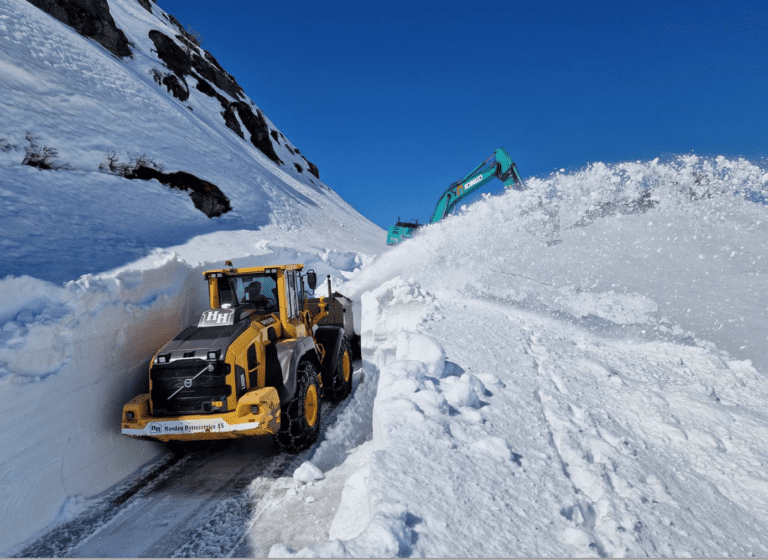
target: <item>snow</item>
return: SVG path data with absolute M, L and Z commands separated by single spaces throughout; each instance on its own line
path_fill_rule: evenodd
M 321 470 L 310 462 L 304 462 L 301 466 L 294 471 L 293 476 L 294 479 L 305 484 L 321 480 L 324 476 Z
M 186 106 L 168 95 L 149 75 L 159 64 L 146 33 L 153 27 L 174 34 L 156 6 L 152 15 L 133 0 L 109 0 L 114 18 L 135 46 L 136 56 L 123 62 L 23 1 L 0 0 L 0 93 L 0 243 L 6 256 L 0 267 L 0 412 L 7 420 L 0 432 L 2 487 L 0 495 L 0 553 L 11 554 L 50 527 L 75 518 L 105 489 L 134 474 L 164 450 L 160 445 L 122 437 L 116 419 L 124 402 L 145 389 L 148 360 L 158 347 L 198 318 L 208 299 L 201 272 L 231 258 L 237 267 L 302 262 L 354 301 L 356 329 L 362 336 L 363 360 L 355 365 L 353 392 L 314 448 L 285 477 L 253 479 L 248 543 L 253 554 L 279 557 L 488 556 L 740 556 L 767 556 L 768 342 L 768 220 L 766 168 L 745 160 L 691 155 L 617 164 L 595 163 L 579 170 L 526 179 L 528 190 L 487 197 L 388 251 L 383 234 L 322 183 L 295 170 L 291 154 L 280 144 L 281 168 L 222 126 L 217 104 L 194 89 Z M 173 192 L 156 182 L 129 181 L 97 170 L 111 149 L 125 158 L 143 153 L 218 184 L 231 200 L 234 211 L 212 221 L 195 209 L 186 193 Z M 38 144 L 54 147 L 70 169 L 44 171 L 20 165 L 30 132 Z M 124 550 L 110 530 L 101 532 L 100 550 Z
M 191 86 L 188 103 L 180 103 L 152 80 L 152 68 L 162 68 L 147 33 L 156 28 L 173 37 L 177 32 L 156 8 L 154 16 L 133 0 L 110 0 L 111 14 L 133 44 L 134 57 L 122 61 L 28 3 L 16 0 L 0 0 L 0 59 L 3 71 L 0 93 L 0 242 L 4 257 L 0 262 L 0 388 L 2 412 L 13 419 L 0 433 L 4 453 L 0 466 L 4 483 L 0 500 L 0 552 L 5 553 L 72 511 L 163 452 L 162 446 L 121 437 L 116 420 L 125 401 L 146 390 L 148 359 L 156 349 L 194 320 L 208 303 L 202 270 L 221 267 L 227 258 L 242 266 L 298 261 L 337 279 L 370 261 L 383 234 L 317 178 L 296 172 L 293 161 L 305 162 L 281 145 L 276 149 L 286 165 L 280 168 L 224 126 L 220 106 Z M 165 164 L 165 171 L 185 170 L 218 185 L 231 201 L 234 210 L 212 220 L 196 209 L 186 192 L 173 191 L 155 181 L 131 181 L 98 170 L 112 150 L 125 162 L 143 154 Z M 41 170 L 20 164 L 30 145 L 55 147 L 62 170 Z
M 764 530 L 768 492 L 765 480 L 768 390 L 764 349 L 768 324 L 765 319 L 765 206 L 748 203 L 743 192 L 760 189 L 762 170 L 747 162 L 683 157 L 666 163 L 595 165 L 575 173 L 529 180 L 529 191 L 487 198 L 383 255 L 354 275 L 339 289 L 362 300 L 362 327 L 366 373 L 379 372 L 366 462 L 352 474 L 324 470 L 327 482 L 341 475 L 347 479 L 326 541 L 300 546 L 274 545 L 270 555 L 327 556 L 764 556 L 768 551 Z M 631 206 L 644 191 L 627 192 L 638 183 L 659 202 L 646 209 Z M 697 172 L 709 183 L 710 196 L 691 196 Z

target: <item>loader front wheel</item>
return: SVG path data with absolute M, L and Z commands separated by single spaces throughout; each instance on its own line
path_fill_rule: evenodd
M 339 353 L 334 371 L 326 372 L 323 376 L 324 395 L 331 401 L 339 401 L 345 398 L 351 393 L 352 385 L 352 352 L 347 338 L 343 336 L 340 346 Z
M 321 418 L 320 393 L 317 368 L 311 360 L 302 360 L 297 369 L 297 386 L 295 396 L 281 408 L 281 424 L 278 432 L 274 437 L 274 441 L 282 451 L 296 453 L 308 447 L 318 439 Z

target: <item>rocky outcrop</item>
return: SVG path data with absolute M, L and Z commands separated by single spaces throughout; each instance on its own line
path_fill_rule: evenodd
M 192 65 L 189 55 L 171 38 L 159 31 L 152 29 L 149 33 L 149 37 L 155 45 L 158 57 L 179 79 L 184 80 L 184 76 L 191 74 Z
M 129 179 L 148 180 L 155 179 L 169 187 L 185 191 L 191 191 L 190 196 L 196 208 L 210 218 L 217 217 L 231 210 L 231 205 L 229 200 L 217 186 L 207 181 L 201 179 L 189 173 L 182 171 L 171 173 L 165 173 L 151 167 L 139 166 L 124 175 Z
M 311 162 L 310 162 L 304 158 L 304 159 L 308 166 L 309 170 L 309 172 L 317 178 L 319 179 L 319 171 L 316 165 Z
M 192 65 L 199 75 L 216 86 L 234 99 L 240 99 L 244 97 L 244 93 L 242 89 L 232 76 L 221 68 L 215 58 L 206 51 L 204 58 L 195 53 L 192 58 Z
M 257 109 L 255 114 L 248 103 L 242 102 L 235 102 L 231 104 L 237 111 L 241 121 L 251 136 L 250 140 L 252 144 L 266 155 L 269 159 L 278 164 L 282 165 L 283 163 L 277 155 L 269 137 L 269 129 L 264 118 L 262 113 Z
M 178 79 L 176 75 L 170 74 L 163 77 L 162 82 L 170 93 L 182 101 L 186 101 L 189 97 L 189 90 L 186 81 Z
M 223 118 L 224 116 L 226 126 L 235 132 L 240 138 L 245 139 L 245 138 L 234 110 L 230 103 L 228 104 L 225 109 L 222 113 Z
M 132 56 L 128 41 L 124 33 L 116 25 L 110 12 L 107 0 L 26 0 L 32 4 L 63 23 L 71 27 L 83 35 L 94 40 L 118 57 L 127 57 Z

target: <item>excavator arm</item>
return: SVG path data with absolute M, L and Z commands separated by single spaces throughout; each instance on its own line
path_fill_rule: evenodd
M 514 163 L 508 153 L 502 148 L 497 148 L 494 153 L 480 164 L 463 178 L 451 184 L 441 196 L 431 217 L 429 223 L 435 223 L 441 220 L 453 210 L 455 206 L 496 177 L 503 182 L 506 188 L 521 190 L 525 188 Z M 423 225 L 416 222 L 402 222 L 398 219 L 397 223 L 389 228 L 387 239 L 387 245 L 396 244 L 405 239 L 412 237 L 414 231 Z
M 506 188 L 514 188 L 521 191 L 524 187 L 515 164 L 507 152 L 502 148 L 497 148 L 494 153 L 463 178 L 451 184 L 438 201 L 429 223 L 435 223 L 441 220 L 453 210 L 457 204 L 482 187 L 494 178 L 497 178 L 503 182 Z

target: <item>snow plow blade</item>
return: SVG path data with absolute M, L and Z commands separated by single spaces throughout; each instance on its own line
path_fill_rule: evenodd
M 155 439 L 163 442 L 213 440 L 276 434 L 280 425 L 281 408 L 277 390 L 273 387 L 267 387 L 248 392 L 241 397 L 234 411 L 209 415 L 186 415 L 174 417 L 154 417 L 149 414 L 149 394 L 139 395 L 123 406 L 121 429 L 122 434 L 141 439 Z

